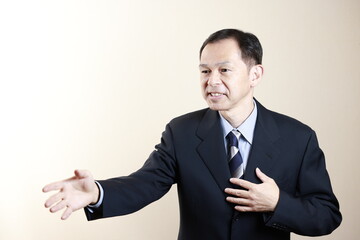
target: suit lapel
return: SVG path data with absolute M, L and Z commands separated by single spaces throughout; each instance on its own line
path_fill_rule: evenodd
M 198 153 L 211 173 L 218 185 L 221 191 L 230 186 L 229 180 L 231 176 L 230 175 L 224 143 L 223 134 L 221 125 L 218 113 L 216 111 L 208 110 L 204 116 L 199 126 L 197 133 L 198 137 L 202 140 L 197 149 Z
M 271 171 L 272 167 L 273 167 L 279 153 L 276 143 L 279 138 L 279 132 L 276 123 L 271 115 L 270 111 L 265 108 L 257 101 L 258 115 L 254 135 L 253 142 L 249 156 L 248 163 L 244 175 L 244 179 L 256 183 L 262 182 L 257 178 L 255 171 L 257 167 L 266 174 Z
M 198 153 L 213 176 L 219 187 L 222 191 L 227 187 L 231 187 L 229 180 L 231 177 L 228 165 L 227 157 L 224 144 L 223 134 L 218 112 L 210 110 L 208 110 L 201 121 L 197 133 L 198 137 L 202 140 L 197 149 Z M 255 170 L 258 167 L 266 174 L 270 172 L 276 161 L 278 159 L 279 151 L 276 144 L 280 137 L 278 129 L 270 111 L 263 107 L 260 103 L 255 100 L 257 104 L 258 112 L 257 120 L 255 128 L 253 142 L 246 169 L 244 175 L 244 179 L 256 183 L 262 182 L 257 178 Z

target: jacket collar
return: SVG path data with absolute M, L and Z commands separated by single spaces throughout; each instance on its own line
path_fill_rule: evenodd
M 197 149 L 198 153 L 216 181 L 222 191 L 227 187 L 231 187 L 229 180 L 231 177 L 228 165 L 227 157 L 224 144 L 223 133 L 218 112 L 208 109 L 200 123 L 197 133 L 197 136 L 202 140 Z M 258 111 L 258 115 L 255 128 L 253 142 L 249 157 L 247 166 L 244 175 L 244 179 L 258 183 L 261 181 L 256 177 L 255 170 L 258 166 L 264 173 L 270 171 L 279 152 L 275 144 L 275 143 L 279 138 L 279 131 L 271 112 L 264 107 L 256 100 Z
M 217 111 L 215 111 L 208 109 L 200 123 L 197 133 L 197 136 L 202 140 L 197 149 L 198 153 L 205 164 L 216 181 L 219 187 L 223 191 L 226 187 L 230 187 L 229 179 L 231 177 L 227 161 L 227 157 L 224 144 L 223 136 L 223 132 L 220 121 L 220 117 Z
M 260 183 L 260 181 L 257 177 L 254 170 L 258 167 L 266 174 L 270 171 L 275 164 L 277 157 L 280 152 L 276 144 L 280 137 L 279 130 L 277 125 L 273 117 L 273 113 L 256 101 L 258 108 L 258 116 L 254 132 L 254 137 L 252 147 L 249 155 L 248 164 L 245 171 L 244 175 L 244 179 L 248 180 L 255 183 Z

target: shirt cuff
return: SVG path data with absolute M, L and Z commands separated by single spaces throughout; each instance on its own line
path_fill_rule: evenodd
M 86 207 L 91 208 L 99 208 L 101 205 L 103 201 L 104 196 L 104 192 L 102 187 L 100 183 L 96 181 L 95 182 L 97 185 L 99 189 L 99 199 L 97 203 L 93 204 L 90 204 Z

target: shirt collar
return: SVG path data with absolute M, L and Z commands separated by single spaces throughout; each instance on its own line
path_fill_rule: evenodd
M 254 132 L 257 116 L 257 106 L 255 100 L 254 102 L 254 108 L 252 112 L 246 120 L 237 128 L 236 128 L 249 143 L 252 144 Z M 227 134 L 234 129 L 228 121 L 219 113 L 223 130 L 224 138 L 226 138 Z

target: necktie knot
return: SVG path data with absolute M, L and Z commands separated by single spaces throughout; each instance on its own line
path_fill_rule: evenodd
M 230 147 L 238 147 L 239 143 L 238 142 L 241 135 L 239 131 L 237 130 L 233 130 L 228 133 L 227 137 L 229 144 Z

